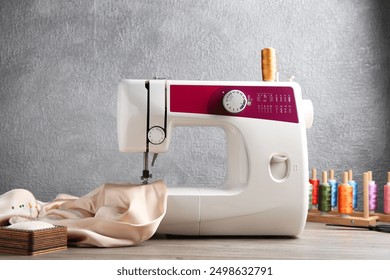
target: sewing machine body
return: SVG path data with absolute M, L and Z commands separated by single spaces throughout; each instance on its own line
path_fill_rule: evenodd
M 306 127 L 310 127 L 312 122 L 312 112 L 311 101 L 302 100 L 300 85 L 293 82 L 243 82 L 209 81 L 141 80 L 121 80 L 118 92 L 118 136 L 120 152 L 164 153 L 168 150 L 174 128 L 178 126 L 215 126 L 224 129 L 227 139 L 227 173 L 224 185 L 213 187 L 169 187 L 167 212 L 157 232 L 169 234 L 202 235 L 283 235 L 294 236 L 300 234 L 306 222 L 308 201 L 308 158 L 306 134 Z

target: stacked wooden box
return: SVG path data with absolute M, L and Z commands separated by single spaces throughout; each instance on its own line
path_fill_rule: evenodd
M 67 228 L 62 226 L 55 226 L 54 228 L 35 230 L 23 230 L 4 227 L 0 227 L 0 253 L 8 253 L 24 255 L 35 255 L 65 250 L 67 249 Z

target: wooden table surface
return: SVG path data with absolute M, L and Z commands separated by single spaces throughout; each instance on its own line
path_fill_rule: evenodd
M 250 259 L 283 260 L 297 259 L 302 260 L 390 260 L 390 234 L 366 230 L 330 227 L 320 223 L 313 223 L 309 222 L 300 236 L 294 238 L 288 237 L 194 237 L 178 236 L 156 235 L 152 238 L 137 246 L 117 248 L 82 248 L 70 247 L 65 251 L 51 253 L 35 256 L 22 256 L 6 254 L 0 254 L 0 260 L 34 259 L 41 260 L 53 259 L 58 260 L 118 260 L 135 259 L 139 260 L 156 259 L 178 260 L 185 259 Z

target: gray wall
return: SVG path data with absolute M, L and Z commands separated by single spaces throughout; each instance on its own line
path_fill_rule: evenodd
M 359 183 L 363 171 L 372 170 L 382 192 L 390 164 L 390 24 L 387 16 L 390 12 L 389 1 L 350 0 L 304 1 L 221 1 L 113 1 L 98 1 L 0 0 L 0 193 L 15 188 L 29 188 L 40 200 L 49 200 L 59 193 L 82 195 L 106 182 L 138 182 L 142 164 L 141 154 L 123 154 L 118 151 L 116 129 L 116 94 L 118 82 L 123 78 L 151 78 L 156 75 L 177 79 L 232 80 L 260 80 L 259 50 L 271 46 L 277 50 L 278 66 L 282 79 L 294 75 L 302 87 L 304 97 L 313 100 L 315 112 L 314 127 L 308 131 L 309 165 L 320 170 L 335 169 L 339 179 L 343 170 L 352 168 Z M 210 143 L 215 132 L 218 140 L 223 140 L 223 134 L 216 130 L 199 129 L 189 130 L 183 129 L 176 133 L 172 152 L 159 158 L 154 171 L 156 179 L 164 175 L 169 184 L 213 184 L 224 179 L 224 145 Z

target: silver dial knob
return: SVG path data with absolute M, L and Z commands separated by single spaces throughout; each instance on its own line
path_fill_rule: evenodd
M 158 126 L 153 126 L 155 127 L 150 128 L 148 134 L 148 139 L 151 143 L 156 145 L 160 144 L 164 141 L 165 137 L 165 132 L 163 128 Z
M 223 100 L 223 105 L 226 110 L 231 113 L 238 113 L 244 110 L 247 104 L 247 98 L 245 94 L 242 91 L 238 90 L 231 90 L 224 95 Z

